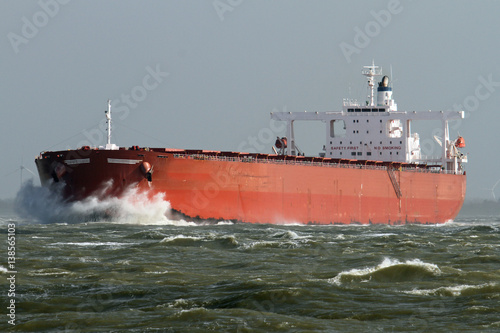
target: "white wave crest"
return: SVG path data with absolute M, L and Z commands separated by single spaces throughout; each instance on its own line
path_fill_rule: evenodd
M 327 281 L 336 285 L 341 285 L 342 282 L 355 280 L 362 282 L 367 282 L 372 279 L 373 275 L 386 269 L 393 267 L 401 266 L 414 267 L 419 268 L 433 275 L 440 275 L 441 271 L 437 265 L 429 263 L 422 262 L 421 260 L 417 259 L 408 260 L 404 262 L 402 262 L 396 259 L 385 258 L 382 263 L 374 267 L 369 267 L 361 269 L 354 269 L 347 271 L 343 271 L 333 278 L 332 278 Z
M 486 283 L 478 285 L 466 285 L 468 284 L 434 288 L 436 289 L 414 289 L 410 291 L 406 291 L 403 293 L 414 295 L 419 295 L 430 296 L 428 295 L 437 296 L 455 296 L 453 297 L 461 296 L 465 291 L 470 293 L 484 288 L 490 287 L 494 287 L 498 284 L 491 282 L 490 283 Z

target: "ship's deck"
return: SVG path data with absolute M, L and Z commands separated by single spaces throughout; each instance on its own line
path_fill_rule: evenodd
M 155 148 L 134 146 L 130 147 L 119 147 L 120 151 L 154 152 L 160 154 L 172 154 L 174 158 L 202 160 L 230 161 L 248 163 L 266 163 L 296 165 L 303 165 L 327 167 L 356 168 L 379 170 L 385 170 L 389 169 L 414 172 L 436 173 L 449 174 L 455 174 L 453 171 L 443 170 L 441 164 L 432 163 L 426 164 L 422 163 L 418 164 L 370 160 L 348 159 L 339 159 L 322 157 L 296 156 L 269 154 L 240 152 L 191 149 Z M 102 150 L 98 148 L 85 146 L 78 149 L 81 150 Z

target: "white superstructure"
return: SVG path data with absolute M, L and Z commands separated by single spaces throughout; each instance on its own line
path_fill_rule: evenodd
M 463 139 L 450 140 L 448 125 L 448 120 L 464 118 L 464 111 L 397 111 L 397 105 L 393 98 L 388 76 L 383 76 L 377 87 L 377 102 L 374 101 L 375 91 L 375 77 L 383 75 L 380 67 L 373 65 L 365 66 L 362 72 L 368 79 L 368 95 L 364 106 L 354 100 L 344 100 L 342 111 L 318 112 L 271 112 L 271 119 L 287 122 L 287 142 L 286 155 L 297 155 L 293 126 L 295 121 L 323 121 L 326 125 L 326 142 L 321 155 L 327 158 L 361 160 L 369 160 L 389 162 L 438 165 L 447 170 L 457 173 L 462 171 L 461 163 L 467 162 L 467 157 L 457 149 L 464 146 Z M 411 130 L 412 120 L 439 120 L 444 137 L 441 146 L 441 156 L 433 158 L 422 156 L 421 152 L 419 135 Z

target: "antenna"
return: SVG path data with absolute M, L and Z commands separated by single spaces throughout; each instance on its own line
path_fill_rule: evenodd
M 105 111 L 107 122 L 107 145 L 111 145 L 111 100 L 108 100 L 108 110 Z
M 366 96 L 370 99 L 367 101 L 367 105 L 370 106 L 374 106 L 374 80 L 375 76 L 379 76 L 382 75 L 382 69 L 377 66 L 374 65 L 374 60 L 372 60 L 372 65 L 370 66 L 364 66 L 364 70 L 362 71 L 362 75 L 365 75 L 368 79 L 368 96 Z
M 393 81 L 393 76 L 392 63 L 390 66 L 390 85 L 393 89 L 394 88 Z

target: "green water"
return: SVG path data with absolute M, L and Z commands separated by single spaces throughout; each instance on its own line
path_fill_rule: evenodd
M 0 331 L 43 332 L 428 332 L 500 332 L 500 220 L 496 218 L 465 218 L 439 226 L 282 226 L 221 223 L 208 225 L 162 220 L 158 221 L 129 218 L 115 222 L 47 221 L 43 224 L 33 220 L 4 214 L 0 221 L 3 259 L 0 268 L 2 293 Z M 7 255 L 8 224 L 15 224 L 16 255 L 15 294 L 15 326 L 8 322 L 9 289 Z

